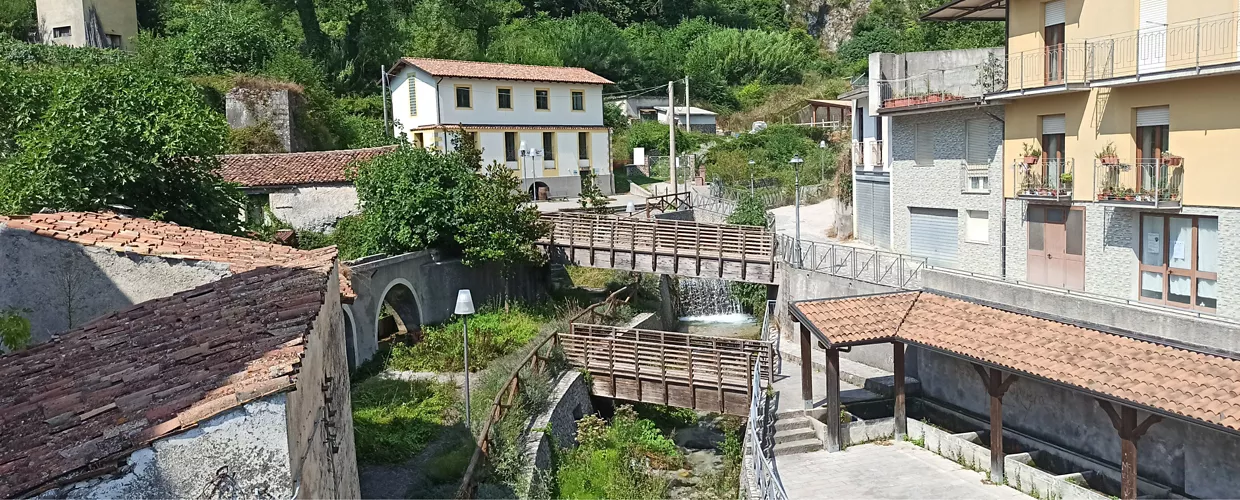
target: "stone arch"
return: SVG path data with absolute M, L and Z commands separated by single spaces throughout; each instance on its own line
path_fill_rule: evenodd
M 356 356 L 356 322 L 350 304 L 342 304 L 345 343 L 346 349 L 346 359 L 350 370 L 356 368 L 357 361 Z
M 390 309 L 395 323 L 396 333 L 413 334 L 420 331 L 421 323 L 420 314 L 417 300 L 410 282 L 403 278 L 397 278 L 388 283 L 376 304 L 374 313 L 375 323 L 375 331 L 378 338 L 383 338 L 385 332 L 381 328 L 381 317 L 385 304 Z
M 537 200 L 541 199 L 537 196 L 539 196 L 540 189 L 546 189 L 547 194 L 546 196 L 548 200 L 550 197 L 550 190 L 549 186 L 545 183 L 541 181 L 536 181 L 531 184 L 529 188 L 529 193 L 532 199 Z

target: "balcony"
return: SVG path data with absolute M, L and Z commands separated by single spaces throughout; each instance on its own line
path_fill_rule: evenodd
M 883 156 L 883 140 L 877 140 L 868 143 L 869 155 L 869 160 L 868 165 L 872 165 L 876 169 L 880 169 L 884 168 L 885 164 Z
M 861 168 L 864 164 L 865 142 L 853 140 L 851 145 L 852 147 L 852 163 L 855 168 Z
M 1240 71 L 1240 48 L 1237 44 L 1237 35 L 1240 24 L 1240 13 L 1234 12 L 1155 27 L 1150 27 L 1086 41 L 1089 53 L 1088 76 L 1091 86 L 1113 86 L 1180 77 L 1205 75 Z
M 877 82 L 881 97 L 880 112 L 885 111 L 909 109 L 918 109 L 948 105 L 961 101 L 980 99 L 988 87 L 985 83 L 994 80 L 994 65 L 999 58 L 993 58 L 992 65 L 980 64 L 947 69 L 935 69 L 922 74 L 906 78 L 881 80 Z
M 1056 160 L 1044 159 L 1031 164 L 1022 159 L 1016 159 L 1011 166 L 1014 181 L 1016 198 L 1049 201 L 1071 201 L 1075 176 L 1073 159 Z
M 1006 78 L 1000 77 L 995 85 L 987 91 L 986 99 L 1001 99 L 1087 89 L 1087 50 L 1084 42 L 1047 47 L 1008 54 L 1005 60 L 996 61 L 998 74 L 1006 73 Z M 987 71 L 993 73 L 995 69 Z
M 1094 196 L 1098 202 L 1105 205 L 1162 209 L 1177 209 L 1181 207 L 1184 166 L 1182 157 L 1172 159 L 1140 159 L 1134 163 L 1106 163 L 1095 159 L 1094 169 L 1095 185 Z

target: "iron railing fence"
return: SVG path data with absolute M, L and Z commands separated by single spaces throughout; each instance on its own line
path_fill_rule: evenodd
M 1015 196 L 1021 198 L 1050 200 L 1059 201 L 1072 199 L 1075 176 L 1074 159 L 1044 159 L 1032 164 L 1028 164 L 1022 159 L 1015 159 L 1011 166 L 1015 189 Z
M 1117 205 L 1128 205 L 1158 208 L 1177 208 L 1181 206 L 1184 169 L 1183 158 L 1165 158 L 1161 159 L 1140 159 L 1132 163 L 1106 163 L 1095 159 L 1094 173 L 1095 183 L 1094 197 L 1098 202 Z
M 1115 78 L 1133 77 L 1170 70 L 1193 69 L 1220 64 L 1240 62 L 1240 45 L 1238 41 L 1240 22 L 1240 12 L 1223 14 L 1163 25 L 1144 27 L 1137 30 L 1086 40 L 1089 58 L 1088 77 L 1091 81 Z
M 750 499 L 756 497 L 763 500 L 788 500 L 787 494 L 770 455 L 774 446 L 774 431 L 775 415 L 772 402 L 762 383 L 761 362 L 755 359 L 754 365 L 749 416 L 746 427 L 747 437 L 751 451 L 747 457 L 751 479 Z
M 776 249 L 780 258 L 797 268 L 903 289 L 921 289 L 921 271 L 927 267 L 926 259 L 882 250 L 857 247 L 834 243 L 802 240 L 798 252 L 794 238 L 781 233 L 777 236 Z

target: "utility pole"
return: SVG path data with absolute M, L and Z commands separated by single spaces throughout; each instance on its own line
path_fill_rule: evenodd
M 691 130 L 690 110 L 689 99 L 689 77 L 686 75 L 684 79 L 685 83 L 685 108 L 686 128 L 686 132 L 690 132 Z M 689 192 L 689 185 L 692 177 L 695 172 L 687 171 L 685 182 L 685 192 Z M 692 165 L 693 168 L 696 168 L 696 165 Z
M 393 132 L 392 128 L 388 126 L 388 97 L 387 93 L 388 89 L 385 65 L 381 65 L 381 81 L 383 100 L 383 119 L 385 134 L 390 136 Z
M 668 113 L 667 113 L 669 128 L 669 168 L 670 176 L 669 180 L 673 190 L 673 194 L 677 190 L 676 173 L 676 156 L 675 133 L 676 129 L 674 124 L 676 114 L 674 108 L 674 81 L 669 81 L 668 86 Z

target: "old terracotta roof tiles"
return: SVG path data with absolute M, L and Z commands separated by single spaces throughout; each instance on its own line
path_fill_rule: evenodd
M 396 73 L 404 64 L 414 66 L 434 76 L 443 77 L 533 81 L 592 84 L 612 84 L 613 82 L 586 69 L 577 67 L 558 67 L 470 61 L 416 58 L 402 58 L 391 70 Z
M 809 325 L 832 344 L 843 345 L 894 339 L 930 347 L 1116 399 L 1240 431 L 1240 360 L 1210 355 L 1008 311 L 927 292 L 902 293 L 794 303 L 793 307 L 808 320 Z M 911 302 L 905 312 L 897 305 Z
M 48 342 L 0 357 L 0 417 L 0 497 L 12 497 L 36 492 L 54 481 L 70 480 L 112 466 L 153 440 L 193 427 L 197 422 L 260 397 L 283 391 L 294 385 L 306 339 L 323 304 L 330 280 L 331 262 L 314 267 L 259 267 L 171 296 L 144 302 L 98 319 Z
M 261 187 L 326 184 L 349 182 L 346 174 L 349 168 L 358 162 L 370 159 L 385 153 L 395 150 L 397 145 L 360 149 L 310 152 L 265 154 L 237 154 L 220 156 L 220 174 L 227 181 L 237 183 L 245 187 Z

